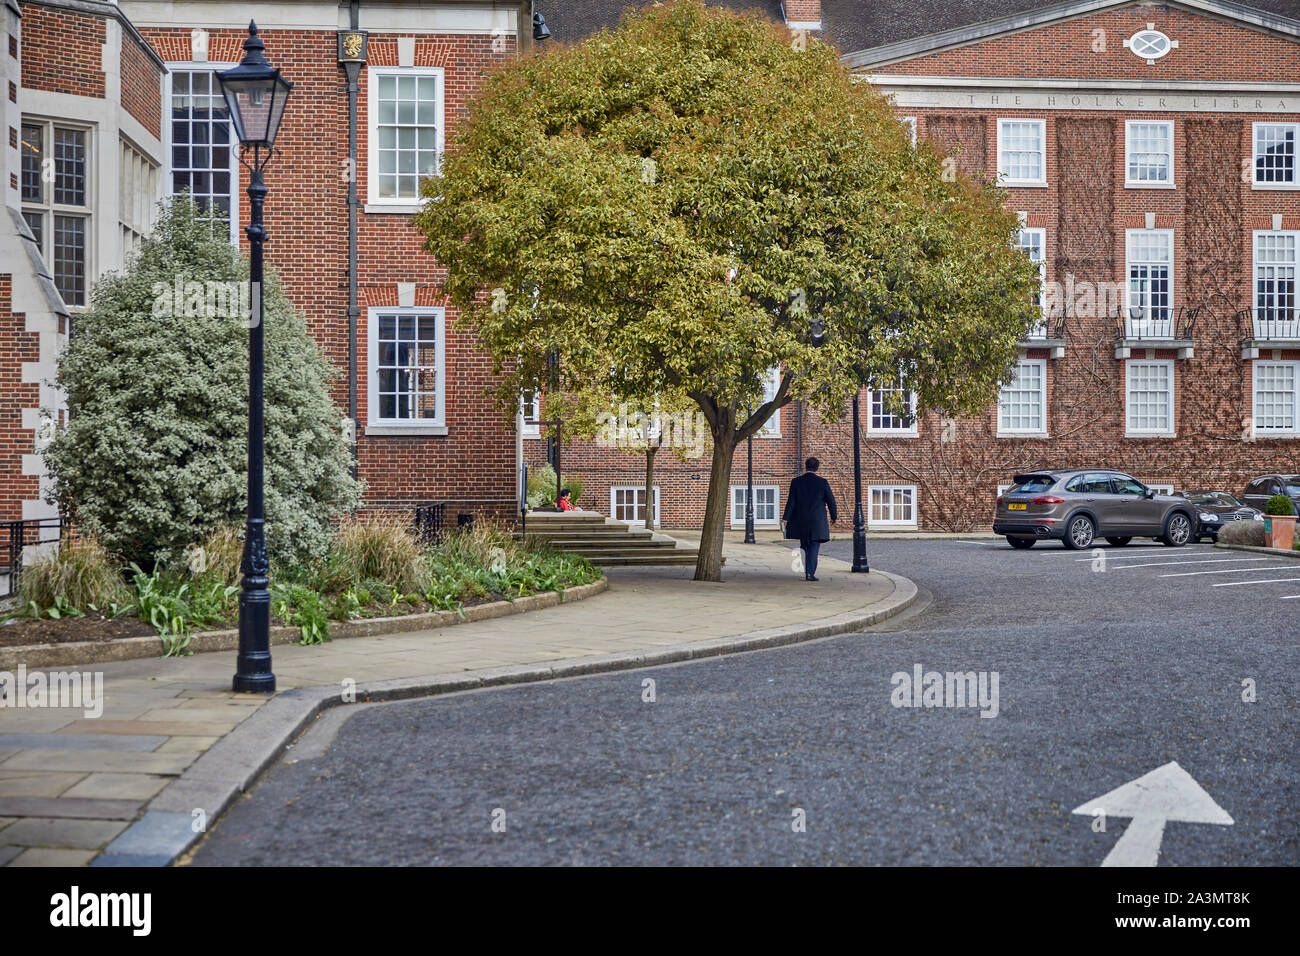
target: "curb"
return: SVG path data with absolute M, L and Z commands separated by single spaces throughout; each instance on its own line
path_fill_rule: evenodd
M 322 712 L 345 703 L 333 685 L 289 690 L 275 696 L 217 743 L 148 803 L 144 814 L 119 835 L 91 862 L 91 866 L 169 866 L 190 849 L 240 794 L 245 792 L 282 756 L 286 746 Z M 901 613 L 916 602 L 919 590 L 910 579 L 887 572 L 875 571 L 892 582 L 895 591 L 869 608 L 796 625 L 759 630 L 736 636 L 630 652 L 588 656 L 541 664 L 511 665 L 429 677 L 404 678 L 356 685 L 355 700 L 365 702 L 397 701 L 480 689 L 621 671 L 795 644 L 863 629 Z M 205 826 L 194 829 L 200 818 Z
M 330 640 L 403 633 L 419 630 L 440 628 L 537 610 L 591 597 L 606 590 L 609 581 L 603 574 L 599 580 L 571 588 L 467 607 L 460 612 L 444 610 L 392 617 L 330 623 Z M 104 642 L 76 642 L 0 647 L 0 670 L 15 671 L 20 664 L 30 668 L 71 666 L 162 657 L 160 638 L 153 635 Z M 196 653 L 235 650 L 238 646 L 238 629 L 193 632 L 187 650 Z M 298 627 L 272 626 L 270 637 L 271 646 L 295 644 L 302 638 Z
M 1300 551 L 1253 546 L 1222 543 L 1215 542 L 1214 548 L 1237 550 L 1270 555 L 1274 557 L 1300 559 Z

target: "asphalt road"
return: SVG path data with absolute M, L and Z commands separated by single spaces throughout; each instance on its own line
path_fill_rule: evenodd
M 688 664 L 399 703 L 359 706 L 311 732 L 215 825 L 192 858 L 196 865 L 341 864 L 893 864 L 1098 866 L 1129 824 L 1113 815 L 1102 833 L 1071 809 L 1174 760 L 1234 819 L 1232 826 L 1170 821 L 1164 831 L 1159 865 L 1293 865 L 1300 861 L 1300 709 L 1300 596 L 1300 564 L 1200 545 L 1171 550 L 1148 542 L 1101 550 L 1106 562 L 1051 546 L 1018 553 L 999 541 L 870 541 L 872 564 L 917 581 L 928 605 L 863 634 Z M 998 673 L 997 717 L 981 718 L 979 707 L 896 707 L 894 677 L 919 665 L 926 671 Z M 1243 702 L 1243 681 L 1254 681 L 1255 702 Z M 643 701 L 645 679 L 655 681 L 655 702 Z M 847 558 L 848 544 L 834 543 L 827 552 Z

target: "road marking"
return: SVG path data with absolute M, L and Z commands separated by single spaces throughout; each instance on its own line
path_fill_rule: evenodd
M 1107 558 L 1108 569 L 1115 568 L 1143 567 L 1215 563 L 1230 563 L 1253 562 L 1272 560 L 1265 557 L 1260 558 L 1238 559 L 1213 559 L 1152 562 L 1127 565 L 1115 565 L 1111 563 L 1120 559 L 1114 558 Z M 1096 559 L 1090 558 L 1080 558 L 1076 561 L 1091 561 Z
M 1294 565 L 1287 565 L 1283 564 L 1253 569 L 1242 569 L 1238 568 L 1230 569 L 1219 569 L 1208 571 L 1166 573 L 1158 576 L 1162 578 L 1199 575 L 1234 573 L 1247 573 L 1278 570 L 1286 568 L 1294 568 Z
M 1288 596 L 1284 596 L 1279 599 L 1285 600 L 1290 599 L 1300 599 L 1300 595 L 1292 595 Z
M 1235 582 L 1211 585 L 1214 587 L 1239 586 L 1246 585 L 1255 585 L 1273 583 L 1300 581 L 1300 578 L 1282 578 L 1280 579 L 1268 579 L 1257 581 L 1253 581 Z
M 1233 819 L 1176 761 L 1172 761 L 1073 810 L 1074 814 L 1094 816 L 1098 810 L 1110 817 L 1128 818 L 1132 821 L 1100 865 L 1104 867 L 1153 867 L 1157 865 L 1165 825 L 1169 821 L 1223 825 L 1233 825 Z

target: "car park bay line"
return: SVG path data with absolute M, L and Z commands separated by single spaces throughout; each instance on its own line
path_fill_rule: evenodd
M 1147 562 L 1136 564 L 1112 565 L 1112 562 L 1122 559 L 1107 557 L 1107 566 L 1117 569 L 1159 566 L 1180 565 L 1212 563 L 1231 563 L 1254 562 L 1272 560 L 1266 557 L 1254 558 L 1180 560 L 1175 561 Z M 1076 561 L 1086 561 L 1090 562 L 1097 559 L 1090 557 L 1085 558 L 1077 558 Z
M 1300 578 L 1281 578 L 1279 579 L 1269 579 L 1254 581 L 1232 582 L 1211 585 L 1214 587 L 1221 587 L 1265 584 L 1300 581 Z M 1299 595 L 1294 597 L 1300 597 Z
M 1243 569 L 1219 569 L 1207 571 L 1187 572 L 1169 573 L 1158 575 L 1163 578 L 1212 574 L 1235 573 L 1246 573 L 1287 569 L 1294 568 L 1294 565 L 1276 565 L 1263 568 Z

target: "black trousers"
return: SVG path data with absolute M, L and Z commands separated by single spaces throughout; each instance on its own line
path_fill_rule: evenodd
M 801 537 L 800 542 L 800 546 L 804 553 L 805 573 L 808 575 L 815 575 L 817 567 L 819 551 L 821 542 L 812 540 L 807 537 Z

